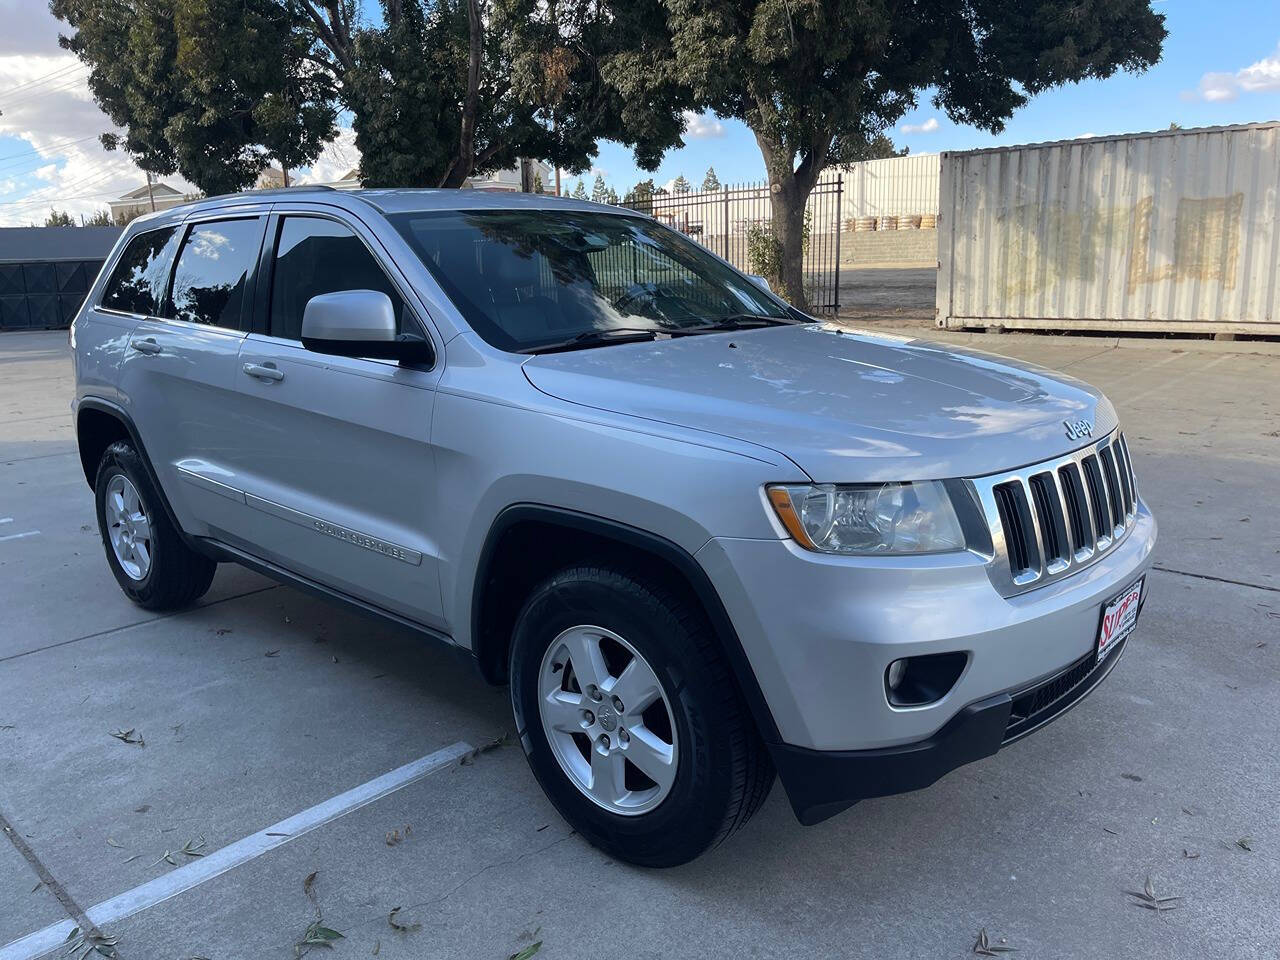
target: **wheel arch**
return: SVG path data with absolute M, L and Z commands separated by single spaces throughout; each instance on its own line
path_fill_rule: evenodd
M 760 735 L 767 744 L 781 742 L 777 726 L 727 612 L 708 575 L 694 557 L 681 546 L 656 534 L 602 517 L 542 504 L 518 504 L 507 507 L 494 519 L 480 552 L 471 595 L 470 623 L 473 654 L 484 678 L 497 685 L 506 682 L 512 627 L 527 594 L 538 583 L 557 569 L 590 556 L 616 560 L 662 578 L 667 585 L 687 593 L 706 615 Z M 537 564 L 527 562 L 533 550 L 539 558 Z
M 124 409 L 111 402 L 95 397 L 85 397 L 80 400 L 76 410 L 76 432 L 79 455 L 86 480 L 90 488 L 94 489 L 98 466 L 103 454 L 112 443 L 126 440 L 136 451 L 161 502 L 161 506 L 170 522 L 182 540 L 198 552 L 206 553 L 183 529 L 169 503 L 166 494 L 132 419 Z

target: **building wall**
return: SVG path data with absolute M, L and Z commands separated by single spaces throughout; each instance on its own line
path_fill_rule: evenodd
M 841 169 L 829 171 L 824 177 L 839 174 L 842 178 L 842 218 L 847 221 L 863 217 L 873 217 L 937 214 L 939 206 L 940 156 L 936 154 L 922 154 L 860 162 Z
M 1280 334 L 1280 122 L 1079 140 L 942 155 L 938 309 L 939 325 Z
M 925 266 L 936 266 L 938 254 L 938 229 L 911 229 L 901 230 L 843 232 L 840 241 L 841 264 L 856 265 L 875 263 L 915 264 Z

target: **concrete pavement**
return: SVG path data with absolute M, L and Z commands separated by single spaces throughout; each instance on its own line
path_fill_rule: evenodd
M 507 958 L 540 942 L 539 958 L 798 957 L 965 958 L 981 928 L 1017 948 L 1019 957 L 1273 958 L 1280 921 L 1280 760 L 1280 358 L 1241 344 L 954 335 L 950 338 L 1058 368 L 1106 389 L 1119 411 L 1133 450 L 1140 488 L 1162 525 L 1150 600 L 1124 661 L 1095 694 L 1047 729 L 916 794 L 866 802 L 817 828 L 798 827 L 778 786 L 755 821 L 726 845 L 688 866 L 658 873 L 614 863 L 573 835 L 539 792 L 517 748 L 504 746 L 426 777 L 107 927 L 124 959 L 289 957 L 312 922 L 340 931 L 332 956 Z M 491 689 L 455 654 L 227 565 L 197 609 L 161 617 L 131 606 L 107 570 L 69 424 L 70 375 L 65 333 L 0 335 L 0 628 L 0 811 L 59 888 L 51 892 L 13 845 L 0 839 L 0 946 L 68 919 L 67 902 L 86 910 L 411 761 L 457 743 L 483 745 L 511 731 L 505 691 Z M 1124 890 L 1140 890 L 1149 875 L 1158 892 L 1184 898 L 1163 915 L 1134 906 Z M 111 736 L 132 729 L 145 747 Z

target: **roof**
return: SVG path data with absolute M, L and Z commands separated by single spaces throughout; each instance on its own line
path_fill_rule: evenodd
M 122 232 L 122 228 L 114 226 L 94 226 L 90 227 L 30 227 L 0 228 L 0 262 L 38 262 L 92 260 L 102 260 L 106 258 Z
M 162 182 L 150 183 L 151 195 L 180 196 L 182 192 Z M 144 199 L 149 197 L 148 184 L 144 185 L 121 195 L 116 201 Z
M 942 151 L 941 156 L 948 157 L 1007 152 L 1075 145 L 1084 146 L 1116 141 L 1137 140 L 1205 134 L 1275 129 L 1280 126 L 1280 120 L 1243 124 L 1181 128 L 1166 128 L 1153 131 L 1076 137 L 1071 139 L 981 148 L 964 151 Z
M 636 215 L 634 211 L 614 206 L 542 194 L 466 189 L 378 189 L 335 190 L 331 187 L 299 185 L 295 187 L 246 191 L 196 201 L 168 212 L 180 212 L 219 206 L 284 199 L 349 207 L 353 201 L 360 201 L 385 214 L 416 212 L 489 209 L 496 210 L 549 210 L 625 214 Z

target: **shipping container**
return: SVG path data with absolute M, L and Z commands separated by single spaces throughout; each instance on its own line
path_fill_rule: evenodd
M 937 325 L 948 328 L 989 327 L 1036 329 L 1280 334 L 1280 121 L 1239 126 L 1166 131 L 942 154 Z

